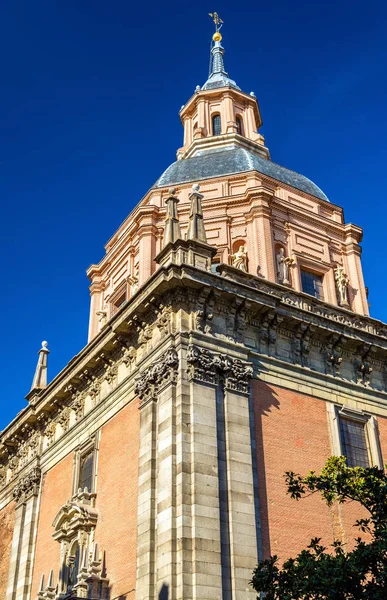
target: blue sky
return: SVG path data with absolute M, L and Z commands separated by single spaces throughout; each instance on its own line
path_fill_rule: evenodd
M 380 1 L 335 0 L 258 2 L 185 2 L 130 3 L 126 0 L 68 0 L 64 2 L 17 0 L 4 0 L 0 4 L 0 174 L 1 221 L 0 238 L 3 260 L 2 284 L 1 429 L 27 404 L 24 398 L 30 387 L 41 339 L 49 340 L 49 379 L 53 378 L 87 342 L 89 300 L 86 267 L 102 258 L 104 243 L 174 158 L 183 136 L 177 110 L 206 79 L 212 26 L 207 12 L 218 11 L 225 23 L 223 30 L 226 68 L 244 91 L 257 93 L 264 122 L 263 131 L 274 161 L 304 174 L 316 182 L 334 203 L 344 206 L 346 219 L 364 227 L 363 262 L 366 284 L 370 289 L 371 315 L 387 322 L 385 258 L 386 220 L 386 150 L 387 43 L 386 39 L 387 5 Z

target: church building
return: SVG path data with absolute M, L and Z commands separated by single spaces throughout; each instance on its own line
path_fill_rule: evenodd
M 51 382 L 47 383 L 48 345 L 43 342 L 26 406 L 0 434 L 0 600 L 243 600 L 257 596 L 248 583 L 258 562 L 274 553 L 283 559 L 296 554 L 318 534 L 327 545 L 335 538 L 349 544 L 356 534 L 352 526 L 358 515 L 355 504 L 328 507 L 315 495 L 297 503 L 286 495 L 284 472 L 320 470 L 330 455 L 346 455 L 348 466 L 382 466 L 387 453 L 387 325 L 370 317 L 361 264 L 361 227 L 344 221 L 342 208 L 330 202 L 324 192 L 306 177 L 273 162 L 260 128 L 263 120 L 255 93 L 242 91 L 225 69 L 220 17 L 215 13 L 209 77 L 179 111 L 184 137 L 175 162 L 168 167 L 107 242 L 103 259 L 88 269 L 91 299 L 88 343 Z

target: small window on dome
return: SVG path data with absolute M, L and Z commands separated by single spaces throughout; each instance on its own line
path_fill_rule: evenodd
M 221 135 L 221 118 L 219 114 L 212 116 L 212 128 L 213 134 L 214 136 L 219 135 Z
M 243 122 L 241 117 L 237 115 L 236 120 L 237 132 L 238 134 L 243 136 L 244 134 Z

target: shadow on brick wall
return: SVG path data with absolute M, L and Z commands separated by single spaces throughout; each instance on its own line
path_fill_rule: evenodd
M 268 457 L 265 454 L 265 450 L 263 440 L 263 418 L 268 416 L 274 410 L 279 410 L 280 404 L 276 394 L 268 385 L 261 381 L 255 381 L 253 384 L 253 394 L 252 409 L 254 417 L 251 419 L 254 429 L 255 449 L 253 446 L 253 454 L 255 453 L 255 459 L 256 468 L 253 473 L 254 477 L 255 503 L 257 519 L 256 520 L 256 526 L 258 554 L 260 560 L 269 558 L 271 554 L 270 533 L 267 485 L 266 474 Z

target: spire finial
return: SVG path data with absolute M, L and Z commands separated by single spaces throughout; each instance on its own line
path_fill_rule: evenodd
M 38 353 L 39 356 L 31 388 L 31 391 L 43 389 L 47 387 L 47 358 L 49 351 L 47 347 L 48 343 L 47 341 L 42 341 L 42 346 Z
M 191 201 L 191 206 L 190 210 L 188 231 L 187 236 L 187 240 L 199 241 L 202 242 L 207 243 L 207 240 L 204 226 L 203 217 L 203 213 L 201 203 L 203 196 L 200 192 L 200 185 L 195 183 L 192 187 L 192 192 L 189 197 Z
M 239 90 L 240 89 L 235 82 L 228 77 L 228 74 L 225 70 L 223 57 L 224 53 L 224 49 L 221 44 L 222 36 L 220 30 L 223 25 L 223 21 L 219 16 L 217 12 L 209 13 L 215 25 L 215 32 L 212 37 L 213 43 L 211 50 L 209 75 L 208 79 L 202 88 L 203 90 L 228 86 Z
M 209 13 L 209 15 L 212 19 L 215 25 L 215 32 L 212 38 L 214 42 L 220 42 L 222 39 L 222 35 L 220 34 L 220 30 L 223 24 L 223 21 L 219 16 L 217 12 L 213 12 L 215 13 Z
M 180 200 L 175 196 L 176 192 L 176 188 L 173 187 L 169 189 L 169 195 L 166 201 L 167 208 L 164 235 L 164 248 L 170 243 L 174 243 L 177 239 L 181 239 L 181 233 L 178 215 L 177 210 L 177 204 Z

